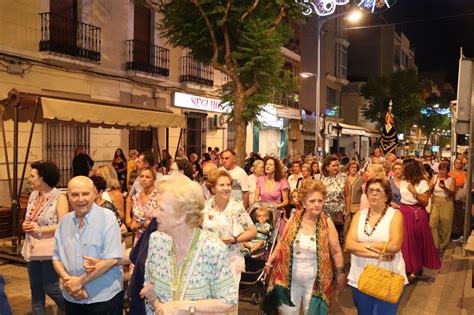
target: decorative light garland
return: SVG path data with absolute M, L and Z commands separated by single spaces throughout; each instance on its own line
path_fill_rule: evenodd
M 396 0 L 354 0 L 354 2 L 359 8 L 370 11 L 372 13 L 377 13 L 383 11 L 392 7 L 396 2 Z
M 348 4 L 351 0 L 295 0 L 295 2 L 301 5 L 302 9 L 302 13 L 307 16 L 315 13 L 320 16 L 325 16 L 330 15 L 334 13 L 338 5 L 344 5 Z M 362 9 L 369 11 L 372 13 L 377 13 L 383 11 L 392 7 L 396 2 L 396 0 L 353 0 L 355 5 Z

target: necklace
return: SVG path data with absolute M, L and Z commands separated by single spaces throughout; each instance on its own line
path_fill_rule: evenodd
M 377 226 L 380 222 L 386 213 L 387 207 L 385 207 L 382 213 L 376 222 L 373 228 L 370 228 L 369 224 L 370 216 L 370 208 L 369 210 L 366 217 L 364 225 L 364 232 L 367 236 L 371 237 L 374 232 Z M 370 230 L 369 232 L 369 228 Z
M 200 231 L 199 229 L 196 229 L 191 243 L 188 249 L 187 254 L 179 272 L 178 271 L 176 259 L 176 248 L 174 242 L 172 244 L 172 277 L 171 282 L 172 298 L 175 302 L 180 298 L 180 294 L 184 283 L 184 274 L 191 259 L 194 255 L 194 252 L 199 239 Z

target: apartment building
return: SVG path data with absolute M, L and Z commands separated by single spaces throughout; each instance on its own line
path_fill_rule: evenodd
M 410 68 L 416 68 L 415 61 L 415 52 L 405 34 L 398 29 L 393 25 L 388 25 L 369 28 L 357 29 L 350 29 L 347 31 L 349 40 L 351 44 L 348 51 L 348 78 L 351 82 L 343 88 L 341 99 L 342 103 L 344 121 L 349 124 L 359 126 L 367 131 L 367 137 L 353 137 L 352 146 L 356 148 L 360 153 L 362 157 L 368 156 L 372 147 L 376 142 L 378 135 L 374 124 L 366 120 L 362 113 L 362 109 L 365 104 L 365 100 L 359 95 L 360 88 L 366 83 L 368 79 L 388 75 L 393 72 Z M 373 17 L 366 24 L 379 25 L 387 22 L 381 17 Z

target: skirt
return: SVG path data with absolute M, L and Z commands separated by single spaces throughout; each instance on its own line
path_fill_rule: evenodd
M 425 267 L 429 269 L 438 269 L 442 266 L 434 243 L 429 223 L 428 215 L 424 207 L 418 204 L 414 205 L 401 204 L 400 210 L 403 216 L 404 228 L 404 237 L 401 249 L 406 268 L 406 272 L 410 273 L 418 271 Z

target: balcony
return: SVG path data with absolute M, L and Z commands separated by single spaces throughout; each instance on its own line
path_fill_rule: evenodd
M 126 40 L 127 54 L 126 70 L 134 70 L 167 77 L 169 76 L 169 49 L 136 40 Z
M 97 27 L 85 23 L 48 12 L 40 14 L 41 20 L 41 39 L 39 45 L 39 51 L 52 52 L 94 61 L 100 61 L 101 55 L 100 51 L 101 41 L 101 29 Z
M 298 93 L 294 92 L 296 93 L 284 93 L 281 97 L 277 102 L 278 104 L 287 106 L 288 107 L 292 108 L 299 109 L 299 97 Z
M 214 84 L 214 71 L 213 67 L 209 65 L 205 65 L 197 61 L 190 56 L 181 57 L 181 71 L 180 82 L 189 82 L 201 85 L 212 87 Z
M 301 54 L 300 47 L 300 41 L 297 39 L 293 38 L 289 40 L 289 42 L 284 45 L 284 47 L 299 55 Z

